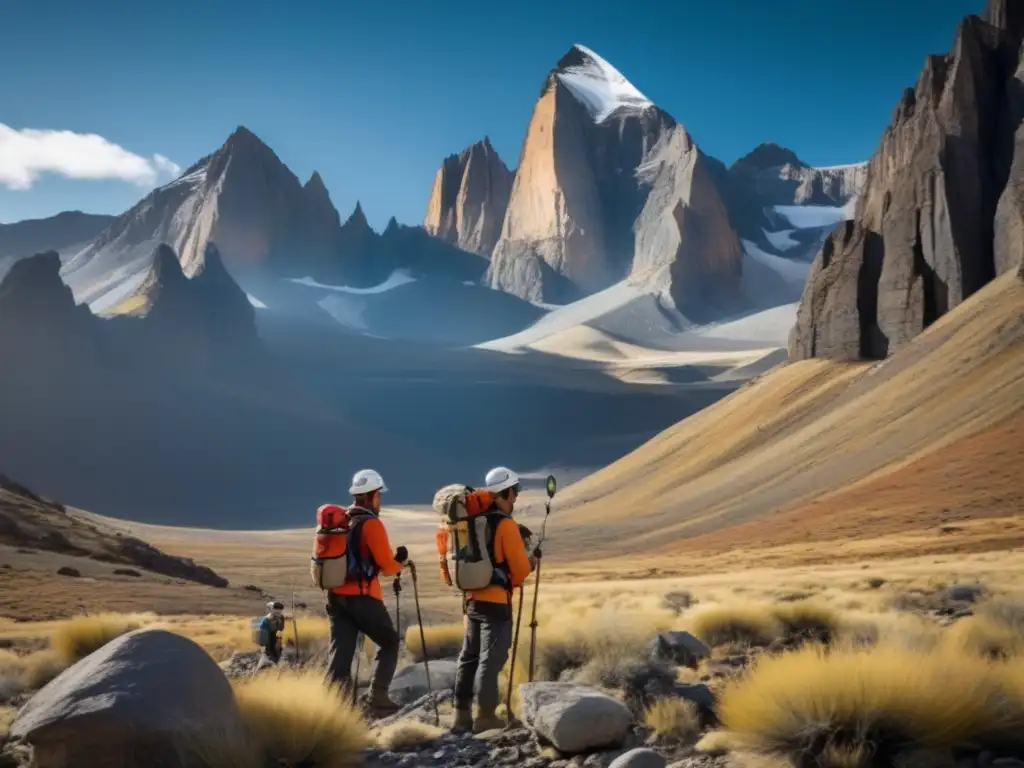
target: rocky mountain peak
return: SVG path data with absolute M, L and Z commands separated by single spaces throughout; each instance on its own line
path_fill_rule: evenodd
M 465 250 L 489 257 L 500 235 L 514 177 L 486 137 L 461 152 L 447 157 L 438 171 L 428 204 L 424 225 L 427 232 Z
M 831 234 L 812 267 L 790 339 L 790 358 L 882 359 L 895 352 L 998 275 L 1016 269 L 1024 258 L 1024 70 L 1020 57 L 1020 38 L 1011 32 L 1019 21 L 1020 3 L 992 1 L 986 14 L 991 23 L 970 15 L 960 23 L 952 50 L 945 56 L 928 56 L 916 85 L 900 101 L 867 170 L 867 184 L 857 206 L 856 218 Z
M 347 230 L 364 231 L 372 231 L 361 205 L 361 201 L 357 201 L 354 209 L 352 213 L 343 225 L 343 229 Z
M 610 63 L 592 50 L 581 44 L 576 44 L 559 60 L 545 86 L 556 80 L 566 87 L 586 108 L 595 121 L 602 122 L 614 113 L 621 111 L 630 112 L 641 112 L 653 107 L 653 103 L 630 82 Z
M 1018 38 L 1024 38 L 1024 6 L 1016 0 L 989 0 L 983 16 L 984 20 L 990 24 L 1006 31 Z
M 329 194 L 321 176 L 318 171 L 314 171 L 304 186 L 304 189 L 312 196 L 316 198 L 329 198 Z
M 771 142 L 761 144 L 746 155 L 739 159 L 730 167 L 730 171 L 743 174 L 751 174 L 768 169 L 789 165 L 797 167 L 807 167 L 793 151 Z

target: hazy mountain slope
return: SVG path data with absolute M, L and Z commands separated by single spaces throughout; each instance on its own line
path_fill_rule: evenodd
M 78 211 L 67 211 L 42 219 L 25 220 L 9 224 L 0 224 L 0 259 L 10 257 L 19 258 L 51 250 L 62 253 L 83 247 L 100 234 L 116 218 L 112 216 L 89 214 Z
M 914 482 L 921 495 L 902 502 L 898 527 L 924 529 L 938 524 L 950 510 L 950 462 L 969 463 L 974 469 L 957 471 L 958 496 L 989 499 L 988 515 L 1017 514 L 1024 499 L 1024 475 L 1007 469 L 1005 440 L 1018 434 L 1024 399 L 1024 281 L 1006 274 L 949 313 L 881 364 L 804 361 L 778 367 L 717 404 L 667 430 L 636 451 L 566 490 L 561 500 L 560 541 L 606 554 L 632 552 L 644 549 L 711 551 L 713 547 L 757 546 L 763 535 L 778 543 L 801 541 L 813 516 L 816 537 L 877 532 L 887 510 L 881 488 L 908 471 L 925 473 Z

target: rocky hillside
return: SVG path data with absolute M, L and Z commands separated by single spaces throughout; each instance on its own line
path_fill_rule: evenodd
M 449 156 L 438 170 L 428 203 L 424 226 L 427 232 L 468 251 L 490 257 L 500 235 L 514 177 L 486 138 L 458 154 Z
M 101 562 L 135 567 L 171 577 L 217 587 L 226 587 L 229 582 L 207 567 L 197 564 L 190 559 L 167 554 L 145 542 L 79 519 L 62 505 L 40 496 L 0 474 L 0 545 L 92 559 Z
M 906 90 L 868 167 L 865 191 L 857 203 L 856 216 L 831 234 L 813 265 L 790 341 L 790 358 L 878 359 L 887 357 L 1000 274 L 1012 270 L 1024 261 L 1024 125 L 1024 64 L 1021 59 L 1024 11 L 1019 3 L 991 0 L 984 17 L 969 16 L 960 23 L 952 51 L 943 56 L 929 56 L 915 87 Z

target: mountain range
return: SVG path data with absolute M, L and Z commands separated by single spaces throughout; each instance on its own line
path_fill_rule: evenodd
M 984 17 L 967 17 L 948 56 L 930 56 L 915 88 L 907 90 L 869 163 L 813 168 L 787 148 L 766 142 L 729 166 L 704 153 L 689 132 L 594 51 L 574 45 L 544 79 L 515 169 L 510 169 L 486 138 L 441 162 L 421 226 L 370 227 L 360 205 L 343 221 L 318 173 L 302 183 L 258 136 L 241 126 L 214 152 L 113 220 L 70 214 L 0 228 L 0 357 L 19 363 L 0 383 L 0 467 L 44 493 L 110 513 L 165 521 L 216 522 L 218 527 L 278 524 L 322 501 L 357 464 L 381 468 L 401 503 L 427 498 L 441 478 L 474 477 L 498 462 L 537 471 L 554 465 L 581 473 L 627 454 L 670 424 L 722 398 L 785 358 L 883 359 L 893 354 L 1000 275 L 1022 269 L 1022 21 L 1014 5 L 993 0 Z M 480 435 L 500 428 L 502 445 L 482 446 Z

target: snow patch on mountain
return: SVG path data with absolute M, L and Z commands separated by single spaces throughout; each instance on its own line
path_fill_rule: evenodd
M 847 206 L 777 205 L 772 209 L 787 220 L 793 228 L 803 229 L 826 227 L 834 227 L 848 218 Z
M 788 229 L 776 231 L 771 231 L 762 229 L 766 237 L 773 247 L 780 251 L 785 251 L 800 245 L 798 241 L 794 240 L 791 236 L 797 229 Z
M 375 286 L 364 288 L 323 284 L 308 276 L 303 278 L 290 278 L 291 282 L 310 287 L 350 294 L 361 295 L 380 294 L 405 284 L 417 281 L 407 270 L 395 270 L 385 281 Z
M 712 325 L 694 331 L 695 335 L 716 339 L 772 344 L 783 348 L 787 345 L 790 329 L 795 325 L 798 302 L 775 307 L 731 321 Z
M 557 74 L 559 79 L 586 107 L 597 122 L 601 122 L 618 109 L 624 107 L 641 110 L 653 106 L 652 102 L 648 99 L 609 62 L 587 47 L 578 44 L 574 47 L 585 57 L 583 63 L 569 66 Z
M 740 240 L 747 256 L 775 272 L 788 282 L 803 285 L 806 281 L 809 270 L 811 264 L 793 260 L 767 253 L 752 242 L 747 240 Z

